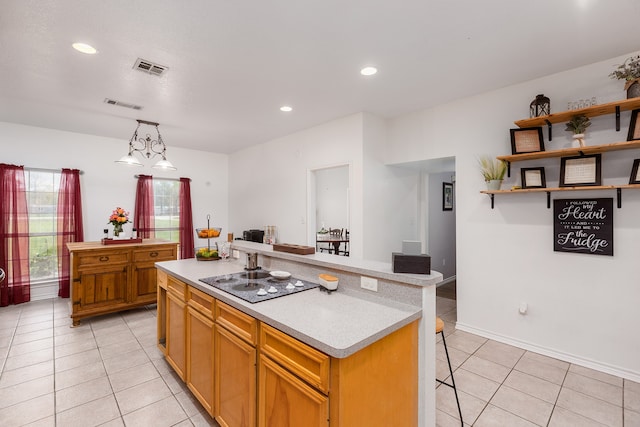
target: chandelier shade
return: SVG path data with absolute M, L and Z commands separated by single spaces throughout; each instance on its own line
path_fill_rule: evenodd
M 171 170 L 177 170 L 166 158 L 166 146 L 158 129 L 159 123 L 142 120 L 137 120 L 138 124 L 129 142 L 129 153 L 115 162 L 129 166 L 144 166 L 133 154 L 137 152 L 148 159 L 155 157 L 157 155 L 161 156 L 161 160 L 155 163 L 152 167 L 156 169 Z M 146 134 L 144 138 L 138 138 L 138 131 L 141 124 L 155 127 L 157 138 L 153 140 L 150 134 Z

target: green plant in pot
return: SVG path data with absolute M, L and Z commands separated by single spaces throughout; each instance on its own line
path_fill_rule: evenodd
M 580 147 L 585 147 L 585 141 L 584 141 L 586 129 L 591 125 L 590 119 L 584 115 L 578 115 L 572 117 L 566 126 L 565 131 L 571 131 L 573 134 L 573 139 L 577 141 Z
M 627 98 L 631 98 L 640 97 L 640 54 L 626 59 L 624 63 L 620 65 L 611 73 L 608 75 L 613 79 L 624 80 L 626 81 L 624 89 L 627 91 Z
M 487 190 L 499 190 L 507 170 L 507 164 L 505 161 L 491 158 L 487 156 L 484 156 L 479 159 L 479 163 L 481 168 L 481 173 L 487 185 Z

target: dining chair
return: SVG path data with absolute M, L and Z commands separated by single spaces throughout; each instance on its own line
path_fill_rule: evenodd
M 347 228 L 343 230 L 343 235 L 346 241 L 345 243 L 344 241 L 345 246 L 345 250 L 340 253 L 345 256 L 349 256 L 349 246 L 350 234 Z

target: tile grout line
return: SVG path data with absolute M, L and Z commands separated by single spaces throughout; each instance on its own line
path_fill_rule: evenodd
M 123 415 L 118 401 L 115 395 L 115 393 L 111 379 L 107 371 L 106 367 L 104 363 L 104 359 L 100 349 L 92 322 L 91 321 L 90 325 L 92 336 L 95 342 L 98 353 L 100 357 L 100 361 L 105 372 L 109 386 L 119 414 L 119 418 L 121 419 L 124 425 Z M 120 313 L 117 314 L 121 317 L 124 322 L 124 319 Z M 106 422 L 113 421 L 110 420 Z

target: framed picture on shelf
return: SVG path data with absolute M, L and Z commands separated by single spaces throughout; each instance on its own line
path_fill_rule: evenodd
M 601 154 L 570 157 L 561 157 L 560 183 L 560 187 L 583 186 L 601 186 Z
M 453 194 L 453 184 L 451 183 L 443 182 L 443 195 L 442 204 L 443 202 L 442 211 L 449 211 L 453 210 L 453 205 L 454 201 Z
M 635 159 L 633 165 L 630 177 L 629 184 L 640 184 L 640 176 L 639 171 L 640 159 Z
M 512 154 L 519 154 L 535 152 L 545 151 L 542 129 L 541 127 L 533 127 L 529 128 L 510 129 Z
M 640 109 L 632 110 L 627 140 L 629 141 L 636 140 L 640 140 L 640 120 L 638 120 L 638 114 L 640 113 Z
M 522 189 L 530 188 L 546 188 L 545 173 L 544 167 L 536 167 L 534 168 L 522 168 L 521 173 Z

